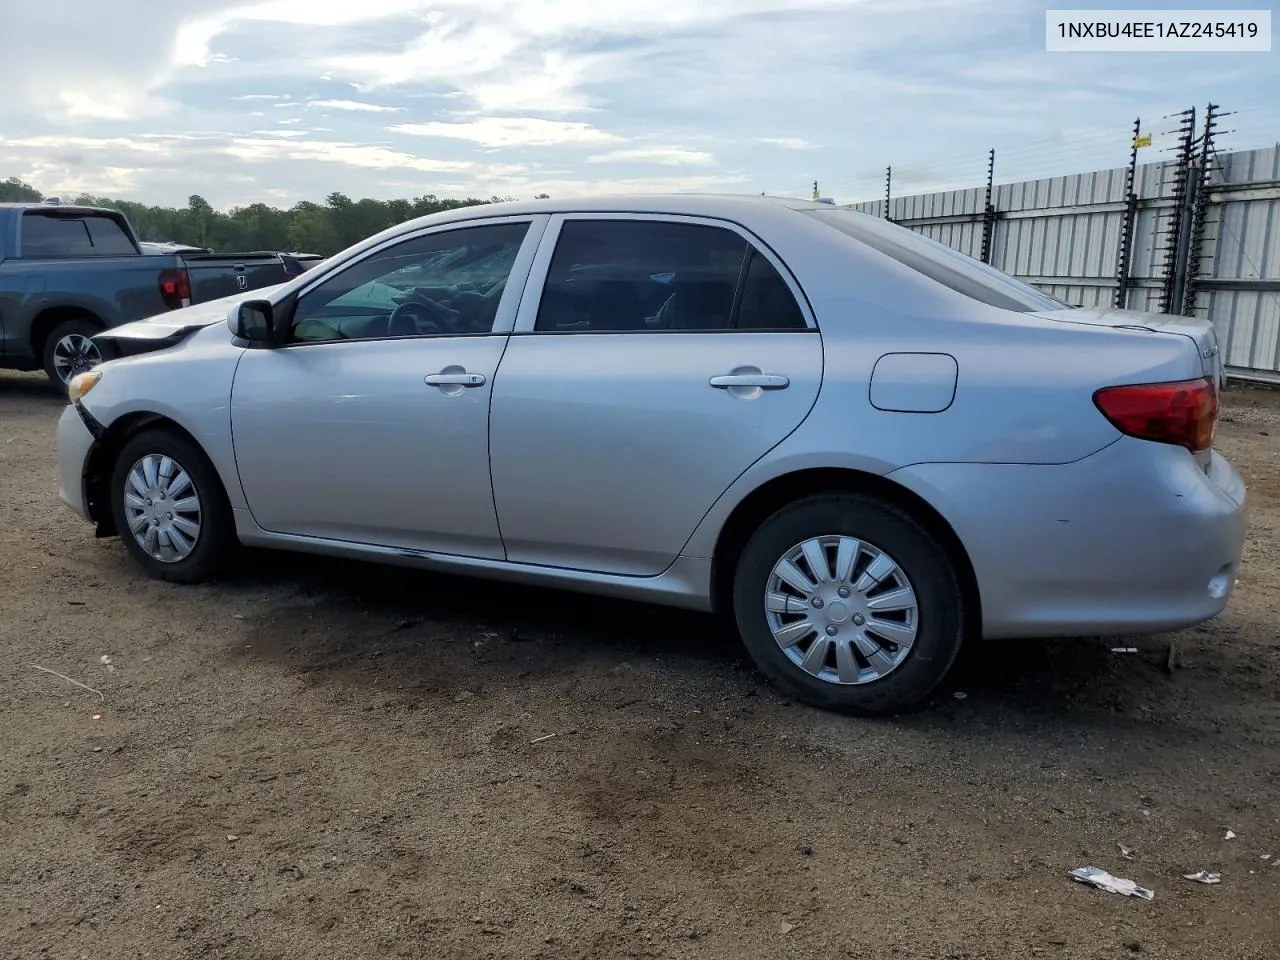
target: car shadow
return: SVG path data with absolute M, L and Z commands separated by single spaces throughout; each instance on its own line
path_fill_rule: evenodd
M 761 696 L 781 707 L 794 707 L 755 668 L 727 618 L 615 599 L 360 562 L 269 551 L 247 551 L 237 577 L 227 585 L 246 598 L 268 596 L 273 601 L 246 624 L 246 647 L 254 657 L 267 657 L 309 674 L 353 678 L 365 675 L 379 682 L 390 673 L 423 695 L 474 684 L 505 685 L 585 672 L 587 687 L 614 669 L 638 669 L 649 684 L 686 689 L 692 698 L 725 700 Z M 956 723 L 1014 730 L 1048 740 L 1074 729 L 1139 725 L 1157 715 L 1177 712 L 1187 691 L 1172 684 L 1165 671 L 1167 637 L 1122 641 L 1137 654 L 1113 653 L 1119 641 L 1096 639 L 983 641 L 967 644 L 945 681 L 921 707 L 883 721 L 922 731 L 953 730 Z M 1160 735 L 1167 739 L 1179 734 L 1165 726 Z
M 497 641 L 548 649 L 547 670 L 566 667 L 575 660 L 648 656 L 750 668 L 750 661 L 729 624 L 709 614 L 599 596 L 358 561 L 264 550 L 245 551 L 234 586 L 251 592 L 280 587 L 297 602 L 281 609 L 321 609 L 330 624 L 353 616 L 367 619 L 369 637 L 405 637 L 379 655 L 415 645 L 414 635 L 425 630 L 438 638 Z M 310 656 L 329 638 L 345 643 L 351 624 L 340 637 L 322 629 L 301 655 Z M 287 621 L 277 624 L 287 634 Z
M 66 403 L 66 395 L 55 387 L 42 372 L 28 373 L 4 370 L 0 370 L 0 398 L 11 398 L 29 399 L 35 401 L 47 401 L 50 406 L 58 406 Z

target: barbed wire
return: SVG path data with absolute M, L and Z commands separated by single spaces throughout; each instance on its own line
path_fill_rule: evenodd
M 947 190 L 983 189 L 986 180 L 988 151 L 903 161 L 851 175 L 824 178 L 816 172 L 768 192 L 780 195 L 809 196 L 814 180 L 819 181 L 821 193 L 844 202 L 883 202 L 887 169 L 894 168 L 891 197 Z M 1132 128 L 1101 126 L 1075 129 L 1050 136 L 1022 142 L 1008 149 L 995 148 L 996 184 L 1064 176 L 1094 170 L 1122 169 L 1129 163 Z M 1280 120 L 1280 104 L 1250 104 L 1223 114 L 1231 128 L 1215 135 L 1221 149 L 1228 152 L 1280 144 L 1280 138 L 1273 133 Z M 1139 166 L 1173 162 L 1171 151 L 1177 146 L 1176 113 L 1144 121 L 1142 135 L 1151 137 L 1150 145 L 1139 151 Z

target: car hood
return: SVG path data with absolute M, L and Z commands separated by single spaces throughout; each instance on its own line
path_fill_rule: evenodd
M 225 320 L 233 305 L 246 300 L 267 298 L 284 284 L 277 284 L 183 308 L 114 327 L 95 335 L 94 340 L 176 341 L 195 329 L 211 326 Z
M 1212 376 L 1221 388 L 1225 381 L 1225 370 L 1217 337 L 1212 323 L 1205 319 L 1123 309 L 1078 307 L 1059 311 L 1038 311 L 1033 315 L 1046 319 L 1063 322 L 1135 330 L 1143 330 L 1154 333 L 1186 336 L 1193 342 L 1200 357 L 1205 376 Z

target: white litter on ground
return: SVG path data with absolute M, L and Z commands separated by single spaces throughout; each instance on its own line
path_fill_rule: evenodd
M 1070 871 L 1070 876 L 1079 882 L 1084 883 L 1105 891 L 1129 897 L 1136 897 L 1149 901 L 1154 900 L 1154 892 L 1137 884 L 1131 880 L 1117 877 L 1097 867 L 1086 866 Z

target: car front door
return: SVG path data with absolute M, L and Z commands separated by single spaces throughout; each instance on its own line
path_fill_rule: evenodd
M 491 460 L 495 499 L 508 560 L 619 574 L 656 576 L 672 563 L 708 509 L 739 475 L 792 432 L 805 418 L 819 394 L 823 362 L 820 336 L 782 265 L 746 232 L 722 222 L 679 217 L 578 215 L 553 218 L 534 266 L 515 328 L 498 371 L 491 412 Z
M 284 345 L 244 351 L 233 384 L 231 415 L 236 461 L 247 506 L 258 525 L 270 532 L 498 560 L 504 555 L 492 498 L 487 438 L 490 391 L 546 217 L 495 218 L 453 225 L 389 242 L 300 291 Z

